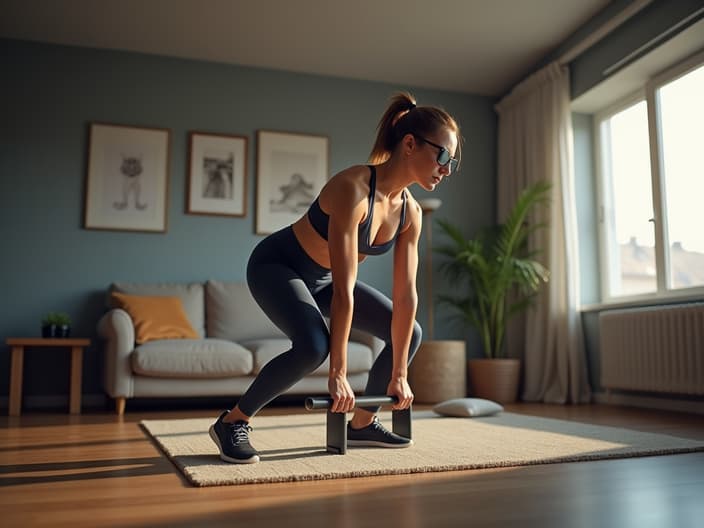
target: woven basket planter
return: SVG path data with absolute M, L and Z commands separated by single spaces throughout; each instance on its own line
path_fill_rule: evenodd
M 409 368 L 409 383 L 414 394 L 414 403 L 436 403 L 455 398 L 461 398 L 466 396 L 466 346 L 464 341 L 454 340 L 430 340 L 422 342 Z
M 517 399 L 520 376 L 521 362 L 517 359 L 470 359 L 468 363 L 468 371 L 471 391 L 474 396 L 501 403 L 513 403 Z

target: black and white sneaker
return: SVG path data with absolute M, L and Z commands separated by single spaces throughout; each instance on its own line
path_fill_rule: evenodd
M 232 423 L 226 423 L 221 420 L 230 412 L 225 410 L 213 425 L 209 429 L 210 436 L 220 450 L 220 458 L 224 461 L 232 463 L 244 464 L 259 462 L 259 454 L 252 446 L 249 441 L 249 432 L 253 430 L 246 421 L 239 421 Z
M 412 440 L 401 436 L 386 429 L 379 421 L 378 417 L 375 416 L 373 422 L 369 425 L 361 429 L 353 429 L 349 421 L 347 425 L 347 446 L 363 446 L 393 448 L 406 448 L 413 444 Z

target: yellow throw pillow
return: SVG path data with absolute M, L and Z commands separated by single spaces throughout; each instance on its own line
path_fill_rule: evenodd
M 137 344 L 142 344 L 148 341 L 160 339 L 197 338 L 199 337 L 188 320 L 181 301 L 180 297 L 154 296 L 144 296 L 130 295 L 114 292 L 110 295 L 115 307 L 123 309 L 131 316 L 135 329 L 135 340 Z

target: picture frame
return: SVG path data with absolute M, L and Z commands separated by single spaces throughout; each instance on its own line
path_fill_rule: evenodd
M 186 209 L 186 214 L 238 217 L 246 217 L 248 137 L 244 136 L 191 131 L 189 135 L 189 146 Z
M 329 177 L 329 140 L 327 136 L 290 132 L 263 130 L 257 130 L 256 220 L 255 233 L 263 236 L 295 222 L 312 204 Z
M 168 189 L 170 148 L 170 131 L 166 129 L 93 122 L 89 124 L 89 137 L 84 210 L 84 229 L 165 233 L 167 229 Z

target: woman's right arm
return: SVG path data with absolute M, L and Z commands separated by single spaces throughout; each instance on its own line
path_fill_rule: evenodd
M 333 290 L 330 317 L 330 352 L 329 389 L 333 402 L 331 412 L 350 412 L 354 407 L 354 394 L 347 380 L 347 346 L 353 318 L 354 302 L 353 292 L 357 277 L 358 265 L 358 226 L 367 210 L 363 192 L 350 174 L 342 174 L 340 178 L 330 186 L 326 200 L 327 210 L 330 211 L 328 230 L 328 242 L 330 258 Z

